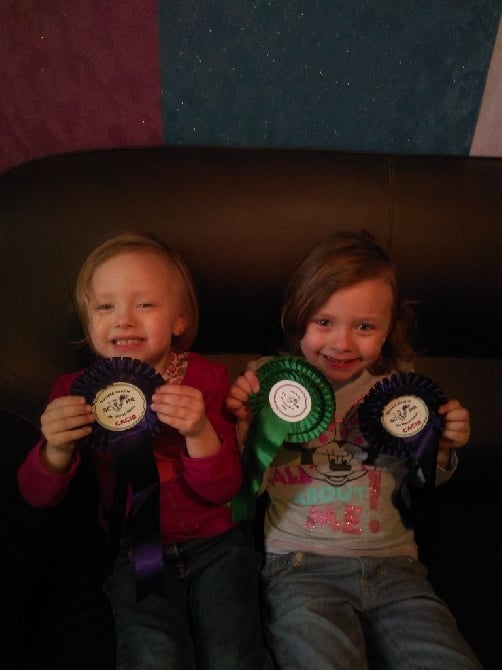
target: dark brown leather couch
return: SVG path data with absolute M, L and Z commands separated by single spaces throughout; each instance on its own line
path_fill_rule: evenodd
M 450 397 L 456 397 L 471 410 L 472 436 L 469 446 L 459 451 L 460 465 L 453 479 L 436 492 L 426 529 L 430 578 L 453 610 L 464 633 L 488 669 L 498 665 L 502 554 L 500 537 L 502 445 L 500 436 L 501 318 L 502 159 L 353 154 L 328 151 L 167 147 L 102 151 L 55 156 L 21 165 L 0 177 L 0 298 L 3 316 L 0 327 L 1 484 L 5 517 L 3 558 L 11 625 L 6 637 L 17 657 L 17 667 L 84 668 L 113 668 L 113 629 L 109 610 L 100 589 L 99 557 L 102 539 L 95 523 L 96 493 L 92 471 L 84 468 L 67 500 L 56 510 L 32 510 L 21 500 L 15 484 L 15 469 L 37 437 L 39 418 L 54 378 L 60 373 L 81 368 L 90 360 L 88 351 L 75 343 L 81 335 L 74 313 L 72 293 L 78 267 L 91 249 L 111 234 L 130 227 L 155 231 L 180 251 L 194 271 L 201 305 L 201 326 L 195 350 L 223 359 L 235 375 L 251 355 L 272 352 L 278 336 L 277 319 L 285 281 L 310 247 L 337 229 L 367 229 L 374 233 L 399 264 L 407 296 L 418 301 L 423 351 L 416 368 L 434 379 Z

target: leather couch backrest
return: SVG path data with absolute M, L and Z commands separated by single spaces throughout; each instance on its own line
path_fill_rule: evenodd
M 105 238 L 128 227 L 155 231 L 181 252 L 195 274 L 201 306 L 201 327 L 195 349 L 201 352 L 265 352 L 277 334 L 277 320 L 284 286 L 293 269 L 311 246 L 338 229 L 372 231 L 400 265 L 406 294 L 417 301 L 427 355 L 439 356 L 486 357 L 500 355 L 502 159 L 353 154 L 330 151 L 165 147 L 161 148 L 109 150 L 54 156 L 22 165 L 0 177 L 0 296 L 3 314 L 0 329 L 0 405 L 36 420 L 57 374 L 79 368 L 86 363 L 86 352 L 74 342 L 82 336 L 73 311 L 73 288 L 77 272 L 86 255 Z

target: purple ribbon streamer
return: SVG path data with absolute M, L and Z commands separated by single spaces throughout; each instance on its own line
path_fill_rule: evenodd
M 132 539 L 132 567 L 136 580 L 137 596 L 138 602 L 152 592 L 164 593 L 162 577 L 164 565 L 159 516 L 160 502 L 160 488 L 157 468 L 154 457 L 150 431 L 136 429 L 115 438 L 113 451 L 117 470 L 117 477 L 124 479 L 130 483 L 133 493 L 133 503 L 130 524 Z
M 424 479 L 433 486 L 435 482 L 435 476 L 438 442 L 443 423 L 442 416 L 430 410 L 428 423 L 422 431 L 416 435 L 408 438 L 403 438 L 403 441 L 409 449 L 412 460 L 417 466 L 422 468 Z

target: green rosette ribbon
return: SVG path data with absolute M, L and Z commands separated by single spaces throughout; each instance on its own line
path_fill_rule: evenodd
M 268 361 L 256 371 L 260 384 L 260 390 L 249 397 L 249 403 L 254 415 L 242 455 L 244 475 L 243 485 L 232 501 L 232 516 L 235 521 L 243 521 L 254 517 L 256 494 L 260 488 L 265 470 L 272 462 L 279 448 L 284 442 L 303 443 L 316 438 L 326 430 L 333 418 L 335 407 L 335 398 L 329 382 L 319 370 L 302 358 L 296 357 L 277 357 Z

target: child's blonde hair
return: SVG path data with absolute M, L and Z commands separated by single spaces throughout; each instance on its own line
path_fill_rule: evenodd
M 368 370 L 373 374 L 382 374 L 394 369 L 408 369 L 415 353 L 411 340 L 416 327 L 416 319 L 410 303 L 401 298 L 397 269 L 385 252 L 368 232 L 363 231 L 359 233 L 339 232 L 316 246 L 297 268 L 287 286 L 283 303 L 281 322 L 288 352 L 295 355 L 301 355 L 300 341 L 304 337 L 309 321 L 332 294 L 360 282 L 378 278 L 387 281 L 391 289 L 393 297 L 393 309 L 390 331 L 379 358 Z
M 177 252 L 154 235 L 148 232 L 138 231 L 130 231 L 121 233 L 109 239 L 93 250 L 84 262 L 77 277 L 75 295 L 77 314 L 84 330 L 85 338 L 89 341 L 89 303 L 91 282 L 95 271 L 100 265 L 114 256 L 133 251 L 147 251 L 155 254 L 166 262 L 173 271 L 178 279 L 182 304 L 182 309 L 186 324 L 184 332 L 179 335 L 173 335 L 171 347 L 173 351 L 179 352 L 188 350 L 195 339 L 198 330 L 199 316 L 198 304 L 192 275 L 188 267 Z

